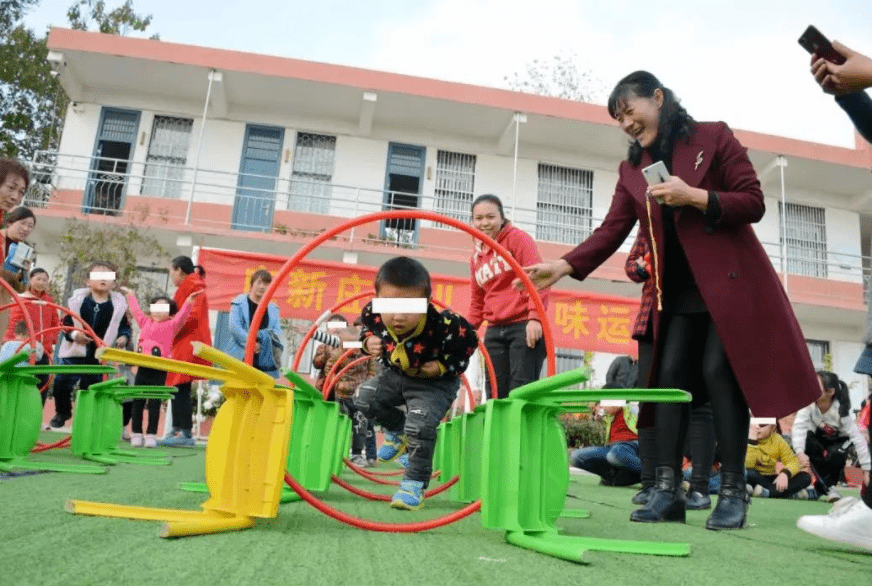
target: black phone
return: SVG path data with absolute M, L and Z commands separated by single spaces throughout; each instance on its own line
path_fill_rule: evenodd
M 836 51 L 829 40 L 813 25 L 810 24 L 798 40 L 799 44 L 811 54 L 814 54 L 832 63 L 839 65 L 845 63 L 846 57 Z

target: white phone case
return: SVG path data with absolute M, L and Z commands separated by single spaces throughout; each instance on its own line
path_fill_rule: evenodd
M 669 175 L 664 163 L 662 161 L 658 161 L 653 164 L 642 169 L 642 173 L 649 185 L 654 185 L 665 182 L 668 179 Z

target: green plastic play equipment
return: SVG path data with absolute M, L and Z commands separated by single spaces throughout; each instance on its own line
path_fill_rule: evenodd
M 343 459 L 350 447 L 352 421 L 341 411 L 338 403 L 324 400 L 322 394 L 300 375 L 289 369 L 284 369 L 283 374 L 293 385 L 294 414 L 289 446 L 286 468 L 308 491 L 326 491 L 330 488 L 332 475 L 340 475 L 343 469 Z M 295 502 L 301 500 L 298 494 L 288 487 L 283 487 L 281 503 Z M 205 483 L 189 482 L 178 485 L 181 489 L 192 492 L 206 492 Z
M 441 481 L 460 473 L 460 481 L 451 489 L 450 496 L 466 502 L 482 499 L 481 518 L 484 527 L 506 531 L 506 540 L 514 545 L 575 562 L 584 562 L 585 551 L 600 551 L 676 556 L 689 556 L 690 545 L 596 538 L 560 534 L 554 524 L 558 517 L 587 518 L 591 513 L 580 509 L 564 509 L 569 479 L 568 451 L 563 430 L 556 417 L 562 412 L 586 411 L 589 402 L 611 399 L 654 402 L 688 402 L 691 395 L 681 390 L 616 389 L 563 390 L 568 387 L 589 379 L 588 369 L 577 369 L 531 383 L 512 391 L 507 399 L 493 400 L 441 425 L 435 461 L 442 472 Z
M 70 447 L 71 451 L 84 459 L 110 465 L 122 462 L 150 465 L 169 465 L 170 460 L 153 451 L 122 449 L 117 446 L 123 425 L 122 408 L 121 404 L 128 399 L 139 398 L 165 400 L 171 398 L 175 387 L 159 386 L 127 386 L 125 377 L 121 377 L 93 384 L 88 389 L 76 391 L 76 408 L 73 419 L 73 429 Z
M 7 471 L 17 468 L 72 473 L 105 473 L 105 468 L 101 466 L 78 464 L 65 464 L 35 461 L 28 458 L 37 441 L 42 421 L 42 405 L 38 386 L 39 382 L 35 375 L 71 373 L 82 374 L 105 374 L 114 372 L 113 368 L 97 365 L 51 365 L 17 366 L 29 357 L 30 350 L 23 350 L 0 364 L 0 470 Z M 115 436 L 116 443 L 120 435 L 120 425 Z

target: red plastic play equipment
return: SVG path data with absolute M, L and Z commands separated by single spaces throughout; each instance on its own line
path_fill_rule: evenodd
M 430 530 L 446 525 L 467 517 L 481 508 L 481 501 L 477 500 L 464 508 L 443 517 L 426 521 L 414 523 L 400 523 L 396 524 L 376 522 L 355 517 L 333 508 L 316 498 L 303 487 L 289 474 L 285 472 L 284 478 L 287 485 L 293 489 L 300 497 L 317 510 L 343 523 L 358 528 L 373 531 L 406 533 Z
M 392 496 L 369 492 L 354 486 L 344 481 L 336 475 L 332 475 L 331 480 L 336 484 L 354 494 L 370 500 L 379 501 L 390 501 Z M 441 485 L 424 493 L 426 499 L 445 491 L 459 481 L 460 475 L 455 475 L 452 479 Z
M 378 484 L 392 486 L 399 486 L 399 481 L 388 480 L 385 478 L 374 475 L 365 469 L 356 465 L 347 458 L 342 458 L 347 467 L 362 477 Z M 441 474 L 438 470 L 431 473 L 431 478 L 435 479 Z
M 374 291 L 370 290 L 361 292 L 339 302 L 325 312 L 314 322 L 301 341 L 295 354 L 294 360 L 291 367 L 293 371 L 298 371 L 303 352 L 309 342 L 318 328 L 328 317 L 336 312 L 341 308 L 351 303 L 375 295 Z M 488 352 L 484 344 L 483 340 L 479 339 L 478 347 L 483 359 L 492 390 L 491 397 L 497 399 L 497 382 L 495 370 Z M 435 306 L 444 309 L 448 306 L 437 300 L 432 300 Z M 469 392 L 471 393 L 467 380 L 466 384 Z M 329 393 L 328 389 L 328 393 L 324 395 L 325 400 Z
M 276 290 L 292 270 L 313 250 L 329 239 L 347 230 L 366 223 L 392 219 L 424 219 L 454 227 L 467 233 L 490 247 L 508 263 L 524 285 L 530 296 L 539 315 L 548 315 L 536 288 L 521 266 L 503 246 L 479 231 L 457 220 L 439 215 L 433 212 L 418 210 L 399 210 L 373 213 L 350 220 L 325 231 L 297 251 L 281 268 L 265 292 L 263 299 L 251 319 L 251 323 L 260 323 Z M 395 532 L 416 532 L 432 529 L 461 519 L 481 509 L 480 499 L 457 512 L 441 518 L 419 523 L 397 524 L 378 523 L 357 518 L 332 508 L 312 495 L 285 470 L 285 481 L 302 499 L 321 512 L 349 525 L 368 530 Z M 543 319 L 543 337 L 545 341 L 547 370 L 548 376 L 552 376 L 556 373 L 553 339 L 548 321 Z M 258 331 L 252 330 L 248 336 L 243 359 L 247 364 L 253 364 L 254 349 Z

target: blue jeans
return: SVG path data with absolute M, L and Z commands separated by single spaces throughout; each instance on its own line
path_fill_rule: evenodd
M 572 466 L 594 473 L 606 479 L 613 478 L 617 470 L 626 470 L 636 473 L 641 473 L 642 465 L 639 456 L 639 444 L 637 440 L 613 443 L 605 446 L 592 446 L 575 450 L 570 457 L 570 462 Z

